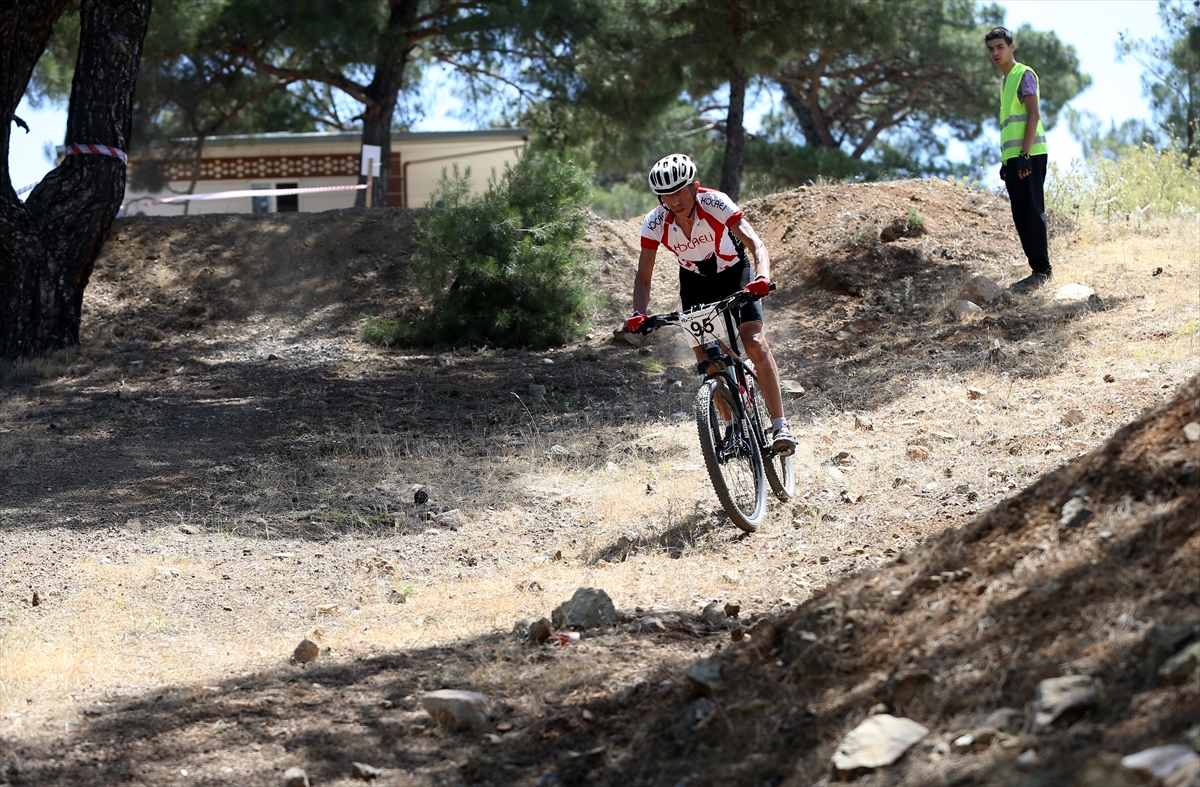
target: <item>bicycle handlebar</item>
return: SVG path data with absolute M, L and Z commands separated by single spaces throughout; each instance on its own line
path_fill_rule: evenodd
M 714 309 L 718 312 L 723 312 L 737 305 L 742 305 L 756 301 L 766 296 L 756 295 L 745 290 L 740 290 L 716 302 L 698 305 L 689 310 L 672 312 L 667 314 L 646 316 L 642 326 L 635 332 L 641 334 L 647 334 L 659 328 L 678 324 L 681 318 L 690 313 L 703 310 Z M 769 286 L 769 291 L 774 291 L 777 285 L 772 281 Z

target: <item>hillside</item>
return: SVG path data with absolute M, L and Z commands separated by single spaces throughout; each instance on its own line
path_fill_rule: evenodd
M 1118 759 L 1155 745 L 1200 743 L 1200 671 L 1159 674 L 1200 642 L 1200 226 L 1161 220 L 1054 225 L 1055 285 L 1029 297 L 1003 296 L 966 323 L 949 313 L 966 279 L 982 274 L 1004 285 L 1026 274 L 1004 201 L 938 180 L 801 188 L 744 206 L 771 251 L 778 291 L 765 301 L 770 339 L 784 376 L 800 384 L 787 406 L 799 439 L 799 492 L 750 537 L 726 522 L 703 473 L 690 410 L 690 383 L 674 387 L 665 374 L 687 357 L 682 340 L 664 335 L 640 350 L 617 340 L 636 263 L 638 222 L 591 221 L 587 240 L 597 291 L 608 296 L 585 339 L 551 352 L 377 350 L 356 339 L 362 316 L 413 316 L 421 307 L 406 278 L 414 210 L 118 220 L 87 291 L 80 351 L 6 368 L 0 377 L 0 690 L 0 776 L 17 785 L 280 785 L 287 767 L 303 767 L 313 785 L 356 784 L 352 761 L 377 767 L 374 784 L 806 785 L 854 775 L 864 784 L 1143 784 Z M 916 721 L 929 732 L 894 766 L 836 775 L 830 762 L 851 729 L 882 713 Z M 525 645 L 513 625 L 549 615 L 581 586 L 605 589 L 619 618 L 569 644 Z M 490 699 L 493 718 L 476 731 L 442 731 L 423 710 L 422 696 L 441 688 L 479 691 Z M 1034 720 L 1045 680 L 1071 675 L 1082 703 L 1043 723 Z M 653 309 L 674 309 L 674 263 L 659 259 Z M 1056 288 L 1077 281 L 1096 290 L 1093 300 L 1055 301 Z M 306 665 L 287 660 L 302 637 L 317 642 L 321 656 Z

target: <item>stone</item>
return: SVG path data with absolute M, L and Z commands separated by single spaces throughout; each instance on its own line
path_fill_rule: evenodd
M 1119 761 L 1123 767 L 1133 771 L 1144 773 L 1156 779 L 1162 779 L 1192 761 L 1200 761 L 1200 756 L 1188 746 L 1179 743 L 1150 748 L 1124 757 Z
M 318 658 L 319 654 L 319 646 L 315 643 L 305 638 L 296 647 L 292 656 L 292 660 L 298 663 L 308 663 Z
M 982 389 L 975 387 L 970 387 L 966 390 L 970 399 L 980 399 L 987 395 L 988 391 L 986 389 Z
M 982 310 L 980 306 L 968 300 L 956 300 L 952 310 L 954 317 L 959 321 L 964 323 L 969 322 L 977 316 L 982 314 Z
M 919 445 L 909 445 L 906 450 L 907 456 L 911 459 L 920 461 L 929 459 L 930 453 L 927 447 Z
M 728 618 L 736 618 L 740 615 L 741 608 L 740 604 L 733 602 L 727 602 L 724 606 L 724 611 Z
M 283 773 L 282 782 L 283 787 L 310 787 L 310 781 L 304 769 L 294 766 L 289 768 Z
M 433 518 L 433 522 L 454 531 L 456 531 L 465 524 L 466 520 L 460 509 L 451 509 L 451 510 L 438 514 Z
M 1071 528 L 1080 527 L 1090 520 L 1094 512 L 1084 505 L 1084 499 L 1079 497 L 1073 497 L 1062 506 L 1058 527 L 1063 528 Z
M 1070 409 L 1064 413 L 1061 419 L 1062 423 L 1068 426 L 1075 426 L 1084 423 L 1086 417 L 1082 411 L 1078 409 Z
M 424 708 L 439 725 L 447 729 L 478 730 L 485 727 L 492 712 L 486 696 L 477 692 L 462 690 L 442 689 L 425 694 L 422 699 Z
M 1022 725 L 1023 715 L 1019 710 L 1009 707 L 1001 707 L 991 712 L 984 720 L 981 725 L 983 727 L 992 728 L 1003 732 L 1014 733 L 1018 731 Z
M 1003 294 L 1003 288 L 993 280 L 983 275 L 977 275 L 965 281 L 959 293 L 959 299 L 969 301 L 975 304 L 991 303 L 1001 298 Z
M 1200 440 L 1200 423 L 1193 421 L 1185 425 L 1183 430 L 1186 439 L 1190 442 L 1195 442 Z
M 592 588 L 578 588 L 571 599 L 553 610 L 551 619 L 555 628 L 589 629 L 612 625 L 618 623 L 618 617 L 614 606 L 610 598 L 604 590 Z
M 1091 676 L 1077 675 L 1042 680 L 1036 688 L 1033 706 L 1033 720 L 1032 729 L 1035 733 L 1045 731 L 1061 721 L 1074 720 L 1094 707 L 1097 701 L 1098 689 L 1095 681 Z
M 1094 289 L 1078 283 L 1070 283 L 1059 288 L 1054 295 L 1054 300 L 1061 302 L 1073 302 L 1086 301 L 1097 296 Z
M 723 685 L 722 676 L 722 666 L 719 658 L 713 657 L 690 664 L 685 670 L 685 677 L 705 696 L 711 696 L 722 689 Z
M 383 774 L 382 769 L 360 762 L 351 762 L 351 777 L 365 781 L 371 781 L 376 779 Z
M 1178 653 L 1166 660 L 1158 670 L 1158 675 L 1164 682 L 1175 685 L 1179 685 L 1188 682 L 1200 667 L 1200 641 L 1195 641 Z
M 531 645 L 539 645 L 549 641 L 553 633 L 551 622 L 547 619 L 543 617 L 533 623 L 529 627 L 526 642 Z
M 655 336 L 657 332 L 653 332 L 646 334 L 630 333 L 623 324 L 621 327 L 613 331 L 614 341 L 621 342 L 640 348 L 646 347 L 653 344 Z
M 867 718 L 843 739 L 833 757 L 832 763 L 836 773 L 850 775 L 857 771 L 884 767 L 895 763 L 914 745 L 930 732 L 927 728 L 913 720 L 888 714 L 877 714 Z
M 702 620 L 708 625 L 715 628 L 724 624 L 728 616 L 720 604 L 714 602 L 706 605 L 701 614 Z
M 786 396 L 795 397 L 803 395 L 806 391 L 798 381 L 790 379 L 780 379 L 781 392 Z

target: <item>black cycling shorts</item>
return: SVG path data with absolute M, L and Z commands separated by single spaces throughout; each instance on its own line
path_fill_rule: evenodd
M 754 277 L 754 270 L 744 258 L 738 263 L 723 271 L 708 275 L 702 275 L 679 266 L 680 292 L 683 311 L 699 305 L 714 302 L 745 288 Z M 737 317 L 739 324 L 745 322 L 763 322 L 763 312 L 760 299 L 742 306 Z

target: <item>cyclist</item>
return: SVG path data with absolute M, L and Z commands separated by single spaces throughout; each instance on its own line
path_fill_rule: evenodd
M 643 219 L 639 263 L 633 290 L 634 313 L 625 324 L 630 332 L 641 329 L 649 303 L 652 277 L 658 246 L 662 245 L 675 254 L 679 263 L 680 292 L 683 310 L 721 299 L 743 289 L 759 296 L 767 294 L 770 284 L 770 263 L 767 249 L 740 209 L 725 193 L 701 187 L 696 178 L 697 167 L 688 155 L 674 153 L 659 160 L 650 171 L 647 181 L 661 203 Z M 761 302 L 755 301 L 742 306 L 738 315 L 740 339 L 756 370 L 766 405 L 772 419 L 772 448 L 778 455 L 789 456 L 795 452 L 796 442 L 785 420 L 777 365 L 765 339 Z M 699 362 L 706 360 L 701 348 L 694 348 Z

